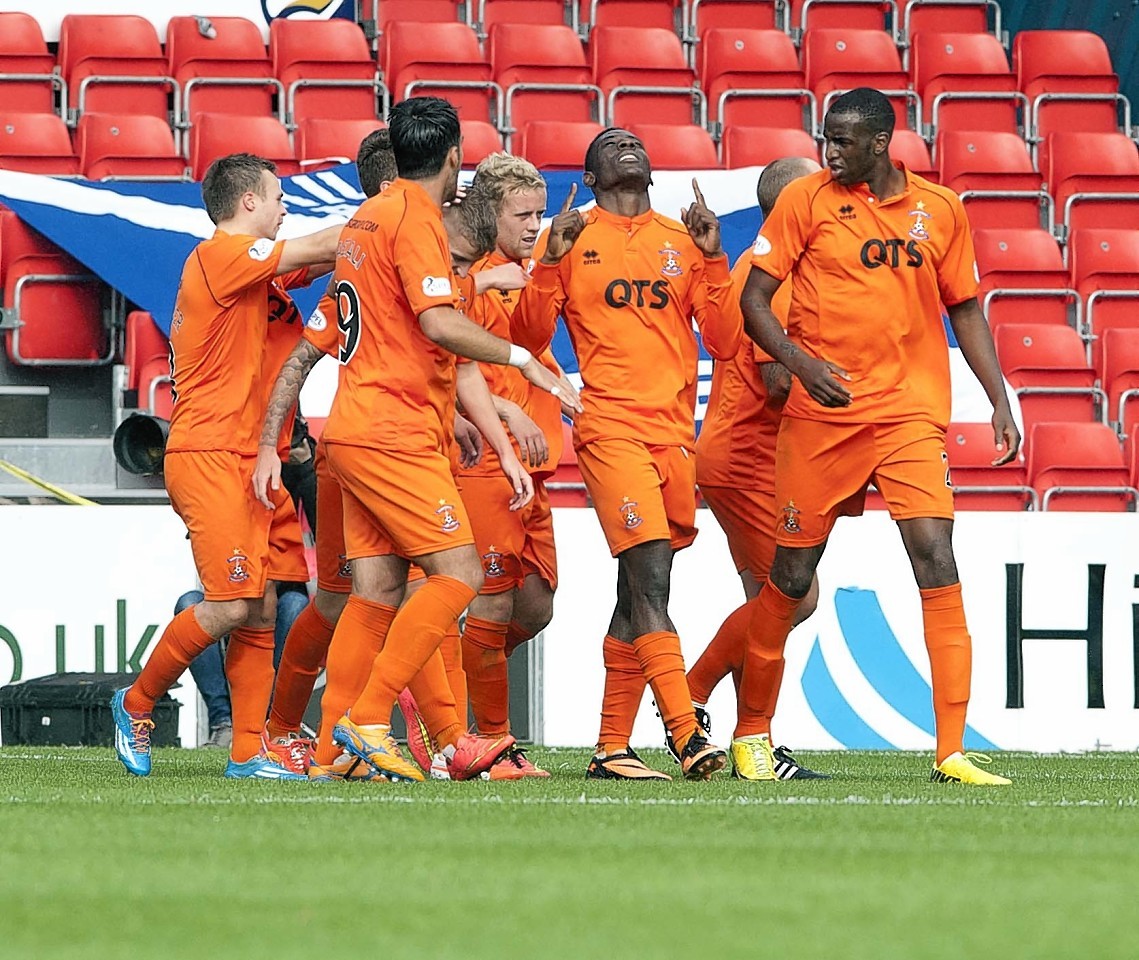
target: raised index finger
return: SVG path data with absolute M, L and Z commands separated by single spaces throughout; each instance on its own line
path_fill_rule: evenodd
M 569 212 L 572 208 L 573 202 L 575 198 L 577 190 L 577 183 L 572 181 L 570 190 L 560 212 L 565 213 Z
M 696 197 L 699 204 L 706 206 L 705 199 L 695 177 L 692 180 L 692 186 Z

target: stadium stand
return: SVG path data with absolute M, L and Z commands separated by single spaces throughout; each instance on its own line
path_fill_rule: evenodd
M 1114 431 L 1100 423 L 1047 423 L 1032 426 L 1027 450 L 1027 469 L 1029 480 L 1040 496 L 1042 510 L 1093 510 L 1111 512 L 1134 510 L 1138 493 L 1132 485 L 1119 440 Z
M 1052 235 L 1040 228 L 975 229 L 974 239 L 983 308 L 993 331 L 1006 322 L 1045 322 L 1071 326 L 1080 330 L 1080 296 L 1070 286 L 1068 274 L 1058 243 Z
M 965 132 L 941 129 L 937 134 L 936 152 L 940 182 L 962 195 L 972 228 L 1026 227 L 1052 229 L 1054 218 L 1051 198 L 1043 187 L 1043 178 L 1034 168 L 1025 142 L 1014 133 L 982 130 Z
M 1139 228 L 1139 152 L 1134 141 L 1120 132 L 1057 132 L 1049 134 L 1039 147 L 1038 168 L 1044 176 L 1055 203 L 1063 236 L 1084 226 Z
M 694 71 L 690 68 L 678 36 L 670 30 L 624 26 L 602 26 L 593 30 L 589 44 L 594 81 L 606 94 L 606 118 L 610 124 L 625 125 L 636 122 L 690 124 L 695 119 L 706 125 L 706 98 L 697 85 Z
M 813 92 L 818 102 L 820 113 L 816 119 L 820 124 L 831 99 L 850 88 L 861 86 L 876 87 L 888 95 L 895 106 L 899 127 L 912 128 L 921 122 L 920 98 L 911 89 L 892 36 L 881 30 L 846 28 L 813 28 L 803 34 L 801 46 L 802 63 L 807 87 Z
M 1050 323 L 1005 323 L 993 331 L 997 354 L 1006 378 L 1017 394 L 1026 426 L 1045 421 L 1089 422 L 1093 420 L 1107 421 L 1107 405 L 1105 393 L 1097 384 L 1097 373 L 1087 362 L 1085 346 L 1079 335 L 1069 327 Z
M 350 21 L 337 19 L 315 23 L 308 21 L 277 19 L 270 24 L 269 51 L 274 74 L 286 90 L 285 119 L 291 125 L 307 117 L 336 118 L 380 118 L 380 100 L 387 96 L 378 76 L 376 64 L 362 31 Z
M 8 112 L 52 112 L 56 109 L 56 92 L 65 89 L 62 77 L 54 73 L 56 64 L 55 57 L 49 52 L 38 21 L 28 14 L 21 12 L 0 12 L 0 114 Z
M 1135 230 L 1083 228 L 1074 232 L 1068 247 L 1072 286 L 1083 298 L 1085 313 L 1085 326 L 1090 345 L 1089 355 L 1093 366 L 1102 371 L 1104 338 L 1111 329 L 1139 329 L 1139 235 Z
M 942 33 L 922 32 L 915 35 L 910 50 L 910 79 L 924 106 L 923 124 L 934 130 L 994 130 L 1018 133 L 1020 128 L 1019 115 L 1027 105 L 1026 97 L 1016 89 L 1016 79 L 1009 66 L 1005 52 L 999 40 L 987 33 Z

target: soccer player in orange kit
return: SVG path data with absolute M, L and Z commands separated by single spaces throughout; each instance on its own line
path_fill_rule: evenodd
M 652 211 L 650 204 L 651 163 L 640 140 L 628 131 L 610 127 L 593 141 L 585 156 L 583 182 L 592 189 L 598 205 L 584 214 L 572 208 L 574 189 L 538 245 L 531 281 L 524 291 L 510 327 L 517 341 L 536 351 L 550 344 L 559 312 L 564 317 L 578 357 L 585 386 L 575 428 L 576 456 L 612 554 L 618 558 L 617 602 L 603 646 L 606 677 L 599 742 L 586 776 L 607 779 L 669 779 L 641 762 L 628 743 L 647 680 L 678 750 L 685 777 L 706 778 L 726 764 L 725 752 L 709 743 L 698 728 L 685 679 L 679 640 L 667 610 L 673 552 L 689 545 L 696 535 L 693 445 L 698 349 L 691 321 L 695 318 L 709 353 L 718 360 L 733 357 L 740 345 L 742 319 L 721 245 L 719 225 L 694 182 L 695 202 L 682 212 L 683 224 Z
M 748 601 L 726 619 L 708 646 L 688 672 L 688 682 L 697 718 L 709 734 L 711 723 L 705 707 L 714 688 L 730 672 L 737 690 L 737 722 L 731 746 L 733 776 L 747 780 L 812 779 L 824 777 L 798 764 L 786 747 L 771 748 L 770 717 L 748 709 L 749 703 L 774 703 L 778 692 L 740 690 L 748 627 L 758 591 L 768 575 L 775 548 L 775 445 L 791 375 L 748 340 L 733 359 L 715 362 L 707 410 L 696 446 L 696 479 L 702 496 L 724 532 Z M 756 186 L 760 212 L 766 219 L 785 184 L 822 169 L 815 161 L 797 156 L 775 160 L 764 169 Z M 731 271 L 734 288 L 742 293 L 752 266 L 750 249 L 739 258 Z M 816 607 L 817 578 L 796 612 L 795 624 L 806 619 Z M 786 317 L 791 285 L 785 282 L 774 297 L 773 310 L 780 321 Z M 782 675 L 773 672 L 767 679 L 778 684 Z
M 334 646 L 344 632 L 355 646 L 377 648 L 383 642 L 363 691 L 333 729 L 333 739 L 380 773 L 422 781 L 422 772 L 401 756 L 390 735 L 390 716 L 397 697 L 438 649 L 443 638 L 481 587 L 483 577 L 468 518 L 451 473 L 449 454 L 453 431 L 455 356 L 515 366 L 532 382 L 563 395 L 577 407 L 576 390 L 546 369 L 523 348 L 491 334 L 459 313 L 441 207 L 455 196 L 462 156 L 458 114 L 444 99 L 421 97 L 400 101 L 389 113 L 389 128 L 400 177 L 388 190 L 366 201 L 342 231 L 335 271 L 338 324 L 345 337 L 338 391 L 323 434 L 330 465 L 343 490 L 346 551 L 353 564 L 353 593 L 334 633 Z M 462 780 L 486 770 L 514 742 L 512 737 L 475 738 L 457 728 L 446 733 L 452 776 Z M 386 622 L 383 599 L 401 591 L 412 559 L 428 574 L 425 584 Z M 513 481 L 513 502 L 522 506 L 533 488 L 524 472 Z
M 262 740 L 273 679 L 272 652 L 276 593 L 265 586 L 278 571 L 269 537 L 274 515 L 255 502 L 250 485 L 267 388 L 264 369 L 270 288 L 304 284 L 330 268 L 341 227 L 337 226 L 291 241 L 274 241 L 285 214 L 282 190 L 272 162 L 247 154 L 235 154 L 212 163 L 201 186 L 207 213 L 218 228 L 213 237 L 197 245 L 184 266 L 171 326 L 171 356 L 175 401 L 163 467 L 172 505 L 186 524 L 205 599 L 174 617 L 132 686 L 116 692 L 112 700 L 118 756 L 131 773 L 145 777 L 151 770 L 150 735 L 154 702 L 173 684 L 197 654 L 226 634 L 231 637 L 225 665 L 233 702 L 234 736 L 226 777 L 296 779 L 298 775 L 284 768 Z M 288 500 L 284 490 L 274 496 Z
M 777 546 L 768 581 L 761 590 L 750 626 L 742 685 L 774 692 L 792 616 L 809 586 L 837 515 L 859 512 L 866 487 L 872 479 L 897 522 L 921 595 L 926 644 L 930 659 L 937 744 L 931 780 L 979 785 L 1006 785 L 1009 781 L 979 768 L 962 748 L 971 673 L 971 649 L 952 544 L 953 500 L 944 434 L 950 414 L 949 356 L 940 307 L 944 304 L 961 351 L 993 404 L 995 465 L 1015 458 L 1020 443 L 987 323 L 977 303 L 977 273 L 968 219 L 956 193 L 913 174 L 890 160 L 888 150 L 895 120 L 893 108 L 881 91 L 860 87 L 834 100 L 824 124 L 826 170 L 788 184 L 756 240 L 743 305 L 749 336 L 794 374 L 776 451 Z M 788 275 L 793 285 L 787 336 L 770 306 L 775 292 Z M 753 706 L 770 716 L 775 702 Z

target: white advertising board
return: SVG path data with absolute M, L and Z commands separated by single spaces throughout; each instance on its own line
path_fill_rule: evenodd
M 957 520 L 955 543 L 974 648 L 973 692 L 967 746 L 1047 751 L 1139 748 L 1139 712 L 1136 708 L 1136 621 L 1139 515 L 962 513 Z M 0 508 L 0 683 L 67 671 L 138 669 L 172 615 L 173 601 L 195 581 L 185 530 L 169 507 L 7 507 Z M 818 613 L 791 634 L 775 727 L 775 739 L 798 748 L 931 748 L 932 715 L 919 598 L 899 539 L 887 515 L 840 520 L 820 569 L 821 593 Z M 561 577 L 555 617 L 543 641 L 543 742 L 552 745 L 588 745 L 596 739 L 603 679 L 601 647 L 614 600 L 615 568 L 592 510 L 555 510 Z M 720 531 L 708 511 L 700 511 L 697 543 L 675 559 L 671 608 L 688 663 L 693 662 L 723 619 L 743 598 Z M 197 743 L 196 692 L 188 673 L 174 694 L 183 702 L 179 734 L 185 746 Z M 710 702 L 717 742 L 729 740 L 735 713 L 730 681 L 725 682 Z M 660 744 L 662 732 L 647 694 L 633 734 L 636 746 Z

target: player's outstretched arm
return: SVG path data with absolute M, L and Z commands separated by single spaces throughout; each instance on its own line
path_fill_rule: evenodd
M 304 267 L 313 267 L 316 271 L 310 270 L 312 279 L 333 269 L 339 237 L 344 224 L 339 224 L 311 234 L 285 241 L 277 269 L 278 275 L 291 272 Z
M 477 428 L 498 456 L 504 473 L 512 485 L 514 494 L 510 502 L 510 510 L 517 510 L 529 503 L 533 496 L 533 482 L 517 458 L 499 418 L 489 389 L 477 364 L 467 363 L 459 365 L 456 384 L 457 395 L 466 415 Z
M 997 457 L 992 461 L 994 466 L 1008 463 L 1016 457 L 1020 449 L 1021 437 L 1014 420 L 996 353 L 990 329 L 975 297 L 946 308 L 951 325 L 963 356 L 985 391 L 993 407 L 994 440 Z
M 681 210 L 681 217 L 692 240 L 705 256 L 700 281 L 696 287 L 692 309 L 706 349 L 715 360 L 728 360 L 735 356 L 741 345 L 743 323 L 739 297 L 734 290 L 728 263 L 721 246 L 719 220 L 707 206 L 697 181 L 694 177 L 692 181 L 695 203 Z
M 849 381 L 849 375 L 835 364 L 809 356 L 787 337 L 781 324 L 771 310 L 771 300 L 782 282 L 758 267 L 752 267 L 741 298 L 745 332 L 757 345 L 782 364 L 803 384 L 809 395 L 823 406 L 838 407 L 849 405 L 852 398 L 849 392 L 835 377 Z
M 275 491 L 280 489 L 281 479 L 281 462 L 277 452 L 277 444 L 287 415 L 297 404 L 302 386 L 316 361 L 325 354 L 307 339 L 302 338 L 285 361 L 278 375 L 270 397 L 264 421 L 252 483 L 255 496 L 268 509 L 274 509 L 274 505 L 268 494 L 270 488 Z

